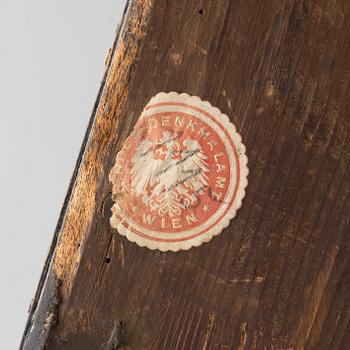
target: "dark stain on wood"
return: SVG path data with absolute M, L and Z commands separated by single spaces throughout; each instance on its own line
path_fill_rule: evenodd
M 349 21 L 350 3 L 346 1 L 322 0 L 276 0 L 268 1 L 234 0 L 198 1 L 135 0 L 130 3 L 109 59 L 105 76 L 54 238 L 53 243 L 30 315 L 23 343 L 38 336 L 32 333 L 31 324 L 48 310 L 49 274 L 62 281 L 58 322 L 44 339 L 47 349 L 98 349 L 105 346 L 129 349 L 350 349 L 350 234 L 350 207 L 349 78 L 350 72 Z M 160 91 L 177 91 L 199 96 L 221 109 L 237 127 L 247 148 L 250 172 L 246 198 L 237 216 L 223 233 L 208 243 L 188 251 L 163 253 L 138 247 L 111 229 L 108 221 L 110 184 L 108 176 L 116 155 L 148 100 Z M 123 342 L 119 340 L 121 330 L 119 321 L 123 326 Z
M 43 350 L 47 348 L 47 344 L 52 330 L 54 329 L 58 322 L 58 312 L 61 301 L 61 297 L 59 288 L 61 284 L 61 281 L 57 280 L 55 276 L 51 273 L 49 273 L 45 282 L 45 293 L 42 293 L 38 307 L 35 311 L 35 315 L 30 315 L 32 316 L 29 320 L 28 331 L 22 345 L 25 350 L 29 350 L 34 349 L 39 350 Z

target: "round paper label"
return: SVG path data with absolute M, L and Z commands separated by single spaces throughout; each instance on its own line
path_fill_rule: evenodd
M 187 249 L 209 241 L 212 237 L 221 233 L 234 217 L 241 206 L 247 184 L 248 169 L 244 146 L 239 135 L 227 116 L 211 105 L 197 97 L 172 92 L 158 94 L 150 100 L 116 158 L 116 162 L 110 174 L 110 180 L 113 186 L 113 196 L 114 204 L 112 211 L 111 224 L 118 232 L 139 245 L 163 251 Z

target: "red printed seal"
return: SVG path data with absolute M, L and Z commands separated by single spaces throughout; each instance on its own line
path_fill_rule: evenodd
M 207 102 L 193 96 L 172 92 L 158 94 L 150 100 L 116 158 L 116 162 L 110 174 L 110 180 L 113 186 L 113 196 L 114 204 L 112 210 L 111 224 L 118 232 L 139 245 L 163 251 L 187 250 L 193 246 L 198 246 L 219 234 L 227 227 L 241 206 L 247 184 L 248 169 L 244 146 L 236 129 L 227 116 Z

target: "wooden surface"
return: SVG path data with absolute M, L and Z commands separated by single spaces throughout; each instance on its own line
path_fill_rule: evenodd
M 319 0 L 308 1 L 298 0 L 205 0 L 199 1 L 135 0 L 130 3 L 107 64 L 106 72 L 48 258 L 30 314 L 22 345 L 23 349 L 200 349 L 285 349 L 350 349 L 350 245 L 349 96 L 350 54 L 349 1 Z M 108 175 L 117 153 L 148 100 L 160 91 L 186 92 L 209 101 L 229 116 L 242 136 L 247 149 L 250 172 L 246 198 L 237 216 L 223 233 L 208 243 L 188 251 L 162 253 L 138 247 L 111 229 L 109 222 L 111 202 Z

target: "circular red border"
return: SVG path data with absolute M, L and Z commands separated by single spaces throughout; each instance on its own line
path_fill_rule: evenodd
M 232 199 L 230 203 L 225 211 L 212 225 L 198 233 L 184 238 L 172 239 L 165 239 L 152 237 L 137 230 L 133 227 L 126 228 L 131 230 L 135 234 L 141 237 L 154 241 L 166 243 L 167 242 L 171 243 L 185 241 L 200 236 L 204 234 L 214 226 L 226 215 L 228 210 L 231 208 L 232 204 L 236 198 L 240 182 L 240 165 L 238 153 L 235 145 L 227 130 L 223 129 L 221 124 L 212 115 L 205 111 L 197 107 L 189 105 L 184 103 L 176 102 L 166 102 L 150 105 L 145 107 L 145 111 L 146 110 L 163 106 L 180 106 L 188 108 L 196 111 L 201 113 L 210 119 L 214 122 L 223 130 L 230 142 L 233 149 L 236 162 L 237 181 Z M 123 222 L 124 220 L 120 218 Z
M 210 129 L 210 130 L 216 134 L 218 138 L 220 138 L 220 139 L 223 144 L 225 149 L 225 147 L 224 142 L 223 142 L 220 137 L 215 130 L 210 125 L 205 122 L 204 122 Z M 144 118 L 153 117 L 157 117 L 165 114 L 164 113 L 164 112 L 156 112 Z M 150 228 L 152 229 L 148 229 L 158 233 L 156 234 L 161 234 L 164 230 L 161 229 L 157 230 L 159 229 Z M 177 232 L 172 232 L 172 234 L 177 235 L 182 234 L 186 231 L 181 231 Z M 141 226 L 142 228 L 142 224 L 139 223 L 135 220 L 131 219 L 135 224 Z M 166 112 L 167 113 L 172 114 L 174 114 L 179 113 L 177 112 Z M 189 116 L 192 116 L 183 112 L 179 112 L 180 113 L 185 114 Z M 128 217 L 132 216 L 125 212 L 128 215 L 124 215 Z M 200 119 L 196 116 L 194 116 L 195 118 Z M 226 195 L 228 191 L 226 191 L 225 197 Z M 219 205 L 219 209 L 221 206 L 222 205 Z M 218 209 L 213 212 L 215 213 Z M 206 220 L 204 222 L 208 220 L 206 218 Z M 187 230 L 190 231 L 191 229 Z M 222 130 L 221 127 L 220 130 Z

